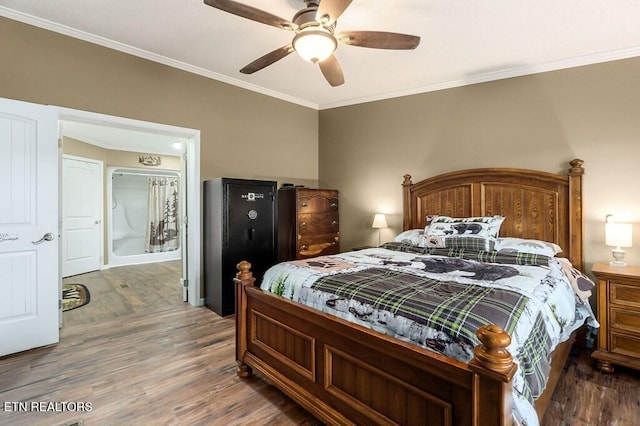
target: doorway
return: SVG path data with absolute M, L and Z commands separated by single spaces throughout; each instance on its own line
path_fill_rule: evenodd
M 146 154 L 151 154 L 171 152 L 180 157 L 181 171 L 183 186 L 181 228 L 181 242 L 182 262 L 180 282 L 183 286 L 183 298 L 193 306 L 200 306 L 204 303 L 200 296 L 201 292 L 200 227 L 200 185 L 199 154 L 200 150 L 199 131 L 197 130 L 135 120 L 63 108 L 59 108 L 60 138 L 67 137 L 78 138 L 77 129 L 91 130 L 98 129 L 115 134 L 121 145 L 115 149 L 126 151 L 144 152 Z M 88 136 L 81 138 L 83 142 L 98 146 L 101 142 Z M 134 139 L 127 139 L 127 135 L 135 135 Z M 177 149 L 169 145 L 179 145 Z M 104 242 L 104 231 L 101 236 Z

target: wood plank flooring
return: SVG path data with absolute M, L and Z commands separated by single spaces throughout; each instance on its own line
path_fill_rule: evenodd
M 612 374 L 601 373 L 593 368 L 594 364 L 590 356 L 590 350 L 575 350 L 567 361 L 564 372 L 556 388 L 549 407 L 541 424 L 543 426 L 605 426 L 636 426 L 640 424 L 640 372 L 622 367 L 615 367 L 616 371 Z
M 233 317 L 222 318 L 205 307 L 194 308 L 183 302 L 179 283 L 180 262 L 166 262 L 150 265 L 127 266 L 71 277 L 64 281 L 85 283 L 91 291 L 90 304 L 63 314 L 64 325 L 59 345 L 29 351 L 0 359 L 0 425 L 62 425 L 82 421 L 84 425 L 149 425 L 164 424 L 197 425 L 274 424 L 278 425 L 321 424 L 272 386 L 255 376 L 247 380 L 238 378 L 235 373 L 234 341 L 235 325 Z M 91 402 L 91 412 L 20 412 L 7 410 L 6 403 L 25 402 Z
M 181 268 L 181 260 L 165 262 L 118 267 L 65 278 L 62 283 L 78 283 L 86 285 L 90 293 L 90 303 L 84 307 L 68 311 L 63 313 L 63 326 L 78 324 L 94 323 L 136 313 L 153 312 L 182 304 L 182 290 L 180 286 Z
M 235 375 L 234 347 L 234 321 L 232 317 L 221 318 L 205 307 L 192 307 L 183 302 L 179 285 L 180 262 L 165 262 L 160 264 L 121 267 L 70 278 L 69 281 L 86 283 L 91 291 L 91 302 L 86 306 L 64 313 L 64 324 L 59 345 L 29 351 L 0 359 L 0 425 L 33 425 L 60 426 L 80 421 L 85 425 L 132 425 L 151 424 L 192 425 L 321 425 L 318 421 L 277 390 L 256 376 L 242 380 Z M 610 376 L 594 370 L 587 351 L 570 356 L 542 425 L 636 425 L 640 423 L 640 372 L 620 368 Z M 12 411 L 13 402 L 91 402 L 92 411 L 31 412 Z

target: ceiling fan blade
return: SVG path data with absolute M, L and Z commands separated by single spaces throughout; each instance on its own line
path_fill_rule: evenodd
M 230 0 L 204 0 L 204 3 L 217 9 L 251 20 L 283 29 L 293 30 L 297 28 L 297 25 L 290 21 L 261 10 L 241 3 Z
M 343 73 L 341 67 L 333 54 L 328 58 L 318 64 L 320 68 L 322 73 L 331 86 L 334 87 L 344 84 L 344 78 Z
M 349 45 L 362 47 L 382 49 L 388 49 L 407 50 L 414 49 L 420 44 L 420 37 L 411 35 L 397 33 L 373 31 L 343 31 L 336 37 L 340 42 Z
M 273 51 L 259 58 L 242 68 L 239 72 L 246 74 L 251 74 L 264 68 L 268 66 L 285 57 L 294 51 L 294 50 L 291 44 L 289 44 Z
M 317 10 L 316 17 L 316 21 L 326 26 L 330 25 L 337 20 L 340 15 L 345 11 L 347 7 L 351 4 L 352 0 L 321 0 Z

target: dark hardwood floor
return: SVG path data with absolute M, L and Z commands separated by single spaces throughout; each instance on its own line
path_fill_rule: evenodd
M 86 425 L 130 425 L 153 424 L 206 425 L 270 424 L 279 425 L 320 425 L 320 423 L 276 389 L 257 377 L 242 380 L 235 375 L 233 317 L 222 318 L 205 307 L 192 307 L 183 302 L 179 281 L 180 265 L 178 261 L 157 264 L 121 267 L 69 278 L 64 281 L 85 283 L 91 291 L 91 302 L 86 306 L 64 313 L 60 344 L 29 351 L 0 359 L 0 425 L 65 425 L 81 421 Z M 542 425 L 640 425 L 640 373 L 619 368 L 611 376 L 595 371 L 587 352 L 583 351 L 570 356 Z M 13 411 L 19 402 L 59 403 L 45 407 L 51 411 Z M 91 403 L 91 411 L 63 411 L 62 402 Z
M 280 392 L 256 376 L 243 381 L 235 375 L 234 339 L 235 325 L 233 317 L 222 318 L 205 307 L 194 307 L 182 302 L 182 291 L 179 285 L 180 262 L 163 263 L 120 267 L 67 278 L 63 281 L 84 283 L 90 290 L 91 300 L 88 305 L 64 313 L 59 345 L 33 350 L 0 359 L 0 425 L 63 425 L 81 421 L 86 425 L 145 425 L 168 424 L 192 425 L 275 424 L 279 425 L 320 424 Z M 14 402 L 58 403 L 59 412 L 11 411 L 19 407 Z M 60 411 L 62 402 L 92 403 L 90 412 Z
M 622 367 L 615 367 L 615 372 L 611 374 L 602 373 L 594 369 L 594 363 L 590 357 L 590 351 L 586 349 L 573 351 L 565 366 L 565 370 L 556 388 L 544 418 L 541 422 L 541 426 L 559 426 L 590 425 L 633 426 L 640 425 L 640 372 Z

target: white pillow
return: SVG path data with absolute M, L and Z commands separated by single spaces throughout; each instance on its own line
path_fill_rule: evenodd
M 399 234 L 394 238 L 394 242 L 409 244 L 420 247 L 428 247 L 427 243 L 426 238 L 424 234 L 424 229 L 412 229 L 403 232 Z
M 563 251 L 561 247 L 554 243 L 533 239 L 526 239 L 507 237 L 502 238 L 498 238 L 495 243 L 494 247 L 496 251 L 512 252 L 517 253 L 529 253 L 543 255 L 550 257 L 553 257 L 557 254 Z
M 505 218 L 500 215 L 483 217 L 454 218 L 447 216 L 441 216 L 437 215 L 426 218 L 428 223 L 425 229 L 426 236 L 443 237 L 461 237 L 470 236 L 486 238 L 497 238 L 500 227 Z

